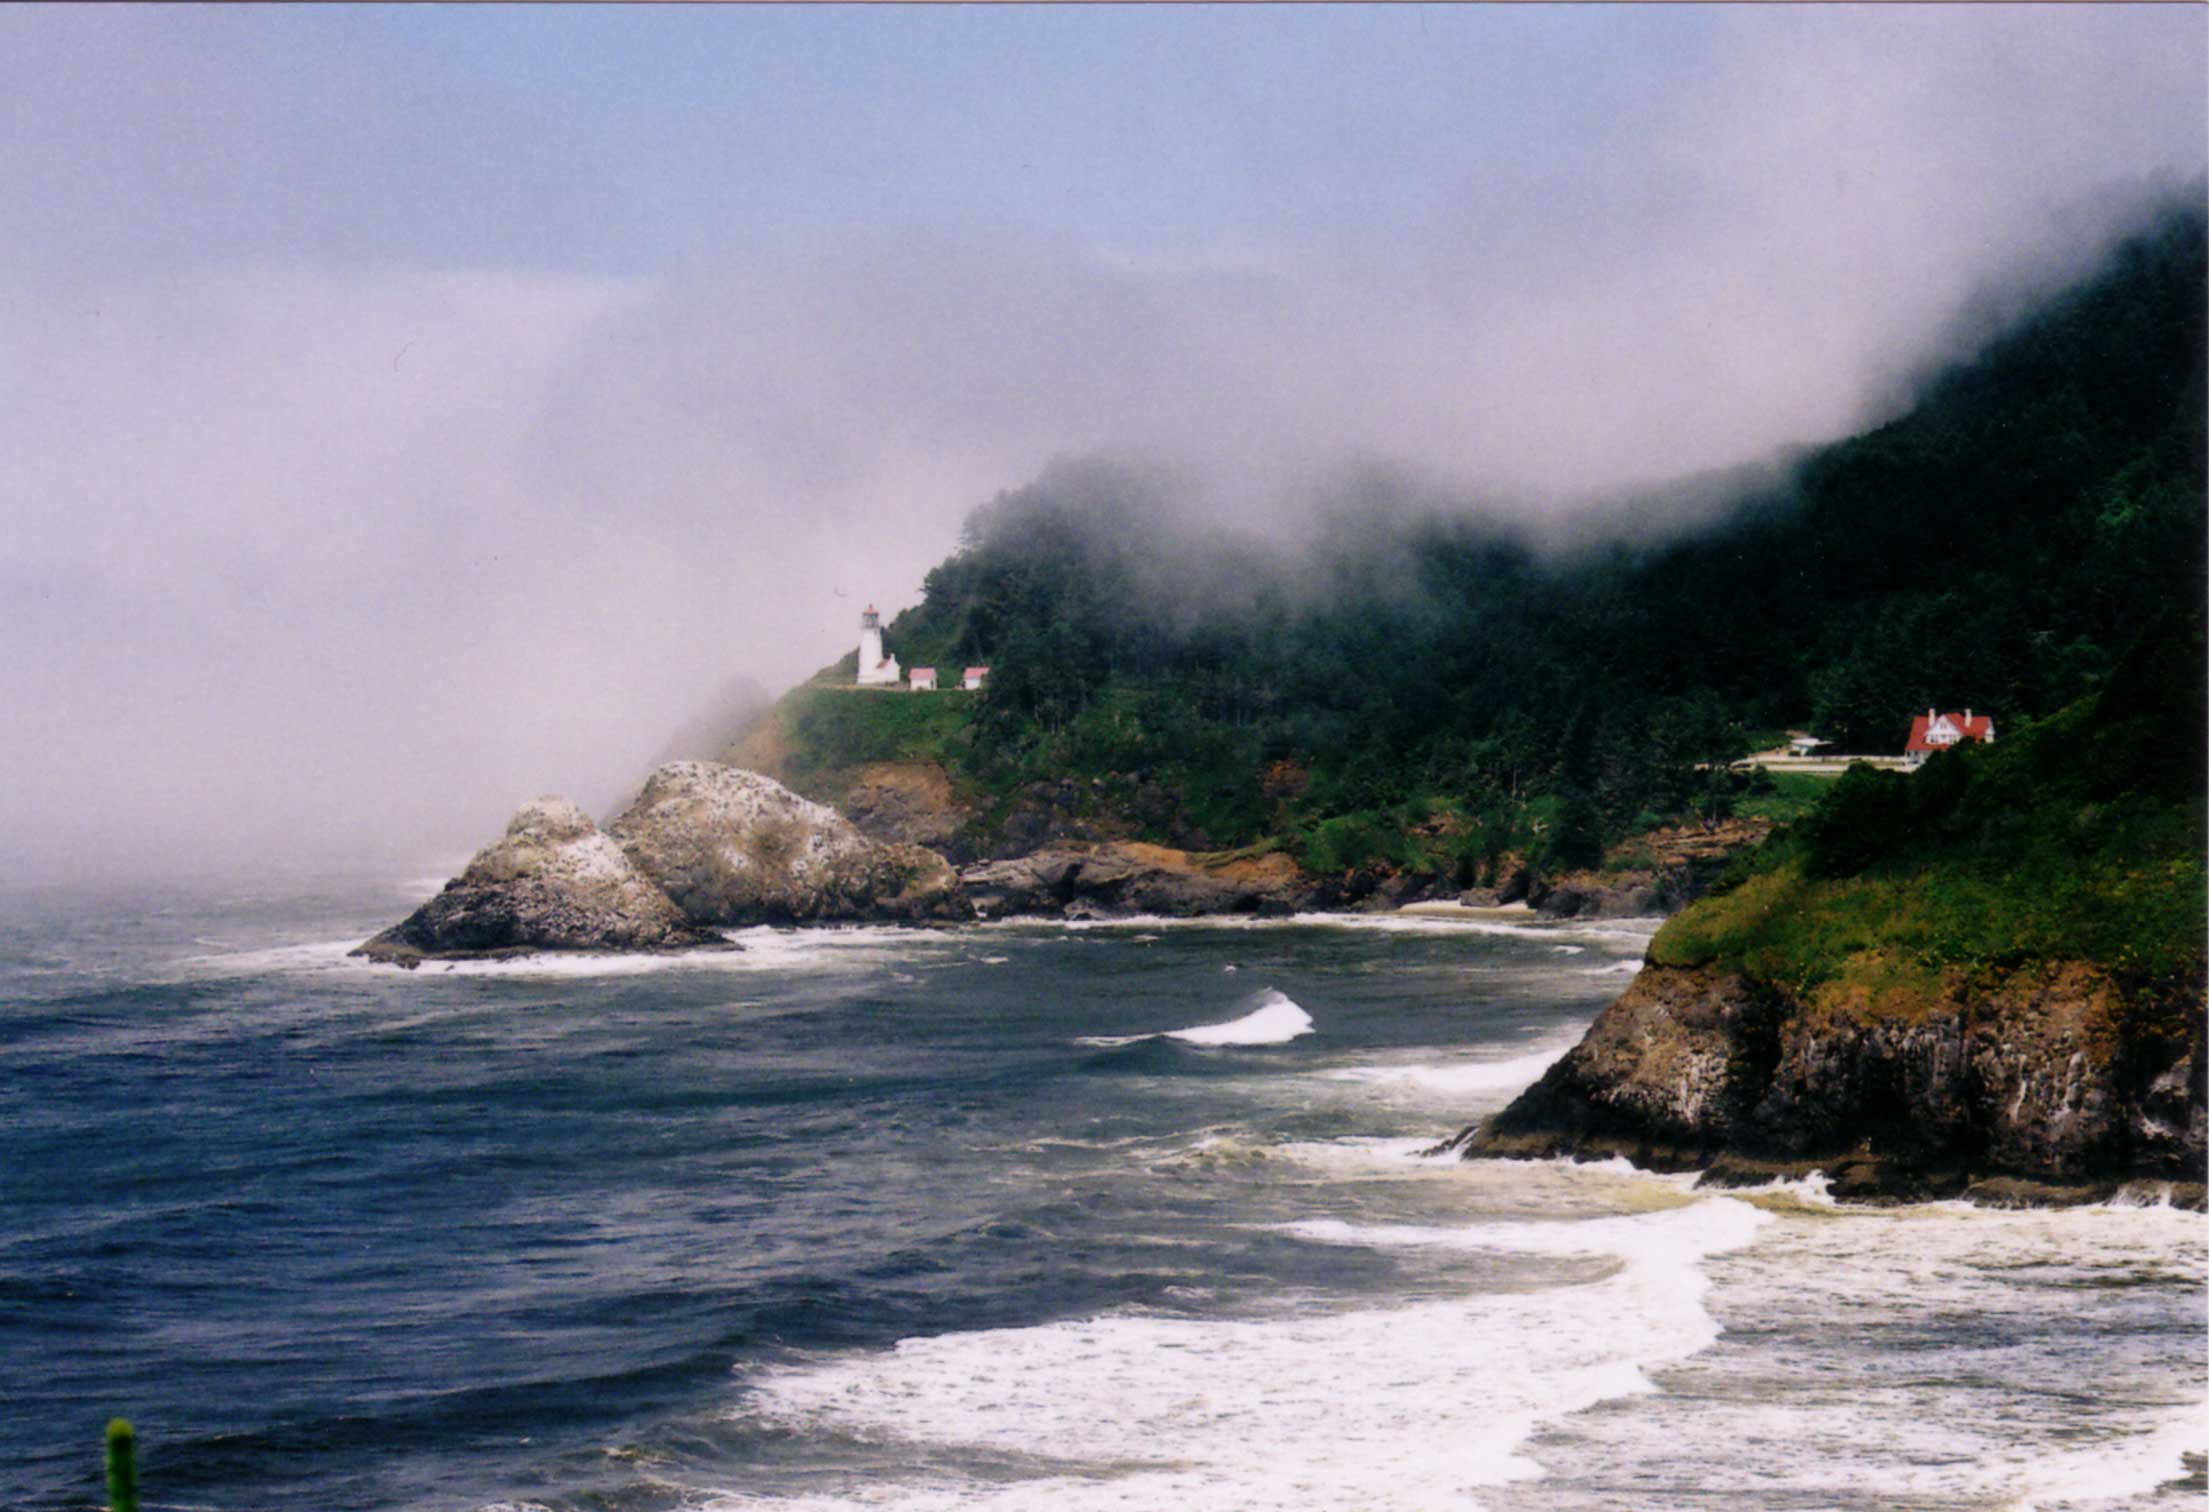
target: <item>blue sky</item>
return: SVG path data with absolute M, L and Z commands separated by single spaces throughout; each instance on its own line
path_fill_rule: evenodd
M 636 255 L 683 254 L 695 231 L 744 217 L 798 236 L 871 223 L 952 223 L 978 236 L 1044 233 L 1138 256 L 1235 256 L 1259 247 L 1299 246 L 1345 215 L 1377 215 L 1415 226 L 1436 190 L 1418 171 L 1461 160 L 1451 141 L 1484 140 L 1554 162 L 1585 146 L 1577 126 L 1605 118 L 1622 128 L 1669 70 L 1690 66 L 1708 19 L 1693 8 L 1659 13 L 1455 8 L 1167 8 L 1139 7 L 677 8 L 641 20 L 621 9 L 475 9 L 343 17 L 456 92 L 480 87 L 518 126 L 557 101 L 566 131 L 627 203 Z
M 0 676 L 14 737 L 0 748 L 0 848 L 63 865 L 174 866 L 204 850 L 472 848 L 521 797 L 552 788 L 600 804 L 729 676 L 783 685 L 844 649 L 847 594 L 905 603 L 972 507 L 1064 454 L 1110 453 L 1172 468 L 1204 527 L 1293 530 L 1347 464 L 1381 462 L 1429 492 L 1561 521 L 1589 497 L 1834 437 L 1889 413 L 1926 365 L 1969 344 L 1969 315 L 2071 277 L 2156 193 L 2200 193 L 2209 129 L 2209 13 L 2198 7 L 1722 7 L 0 7 L 0 454 L 0 587 L 20 609 Z

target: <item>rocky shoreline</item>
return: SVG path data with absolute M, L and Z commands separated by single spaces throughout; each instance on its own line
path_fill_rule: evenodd
M 1128 840 L 1057 839 L 1023 855 L 976 860 L 960 868 L 909 836 L 940 833 L 940 794 L 893 768 L 863 795 L 858 824 L 758 773 L 711 762 L 677 761 L 656 768 L 633 801 L 602 830 L 565 798 L 533 799 L 439 896 L 355 950 L 366 959 L 407 967 L 434 960 L 503 959 L 538 951 L 613 952 L 729 948 L 721 930 L 762 924 L 954 922 L 976 918 L 1094 919 L 1140 915 L 1285 917 L 1305 912 L 1384 911 L 1426 901 L 1525 906 L 1549 917 L 1623 917 L 1668 912 L 1694 895 L 1730 854 L 1762 832 L 1658 835 L 1653 867 L 1541 879 L 1515 867 L 1500 888 L 1465 890 L 1435 880 L 1372 869 L 1314 878 L 1279 849 L 1208 855 Z
M 2102 1200 L 2143 1181 L 2183 1206 L 2202 1207 L 2209 1154 L 2209 1055 L 2198 989 L 2150 1012 L 2094 967 L 2074 963 L 2038 969 L 1900 1013 L 1865 1003 L 1808 1002 L 1745 975 L 1649 964 L 1576 1045 L 1503 1111 L 1436 1148 L 1471 1158 L 1624 1158 L 1651 1170 L 1702 1172 L 1703 1184 L 1742 1187 L 1822 1173 L 1834 1198 L 1881 1203 L 1963 1197 L 1993 1205 L 2045 1205 Z M 707 762 L 663 765 L 604 831 L 565 799 L 535 799 L 435 897 L 353 953 L 408 969 L 429 961 L 504 959 L 539 952 L 655 952 L 734 948 L 724 930 L 762 924 L 1245 915 L 1522 905 L 1543 918 L 1612 917 L 1670 912 L 1691 899 L 1748 835 L 1680 835 L 1659 867 L 1538 880 L 1518 871 L 1498 889 L 1461 891 L 1394 876 L 1312 879 L 1280 850 L 1210 856 L 1128 841 L 1068 842 L 954 869 L 940 854 L 907 840 L 872 839 L 842 816 L 757 773 Z
M 2209 1055 L 2198 989 L 2144 1006 L 2090 965 L 2043 967 L 1900 1014 L 1864 1004 L 1803 1003 L 1779 987 L 1739 975 L 1652 965 L 1594 1022 L 1583 1041 L 1501 1112 L 1438 1148 L 1473 1158 L 1625 1158 L 1650 1170 L 1700 1170 L 1710 1186 L 1754 1185 L 1823 1172 L 1836 1199 L 1895 1202 L 1961 1197 L 1991 1205 L 2052 1205 L 2108 1199 L 2131 1186 L 2201 1209 L 2209 1157 Z

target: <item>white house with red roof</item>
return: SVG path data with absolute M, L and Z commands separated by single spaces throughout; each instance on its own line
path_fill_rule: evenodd
M 901 681 L 901 669 L 895 657 L 886 654 L 883 646 L 880 617 L 876 609 L 870 604 L 861 617 L 856 680 L 858 686 L 893 686 Z
M 1968 708 L 1960 713 L 1945 713 L 1932 709 L 1914 718 L 1904 752 L 1904 759 L 1911 767 L 1920 764 L 1930 755 L 1968 740 L 1991 743 L 1995 735 L 1992 716 L 1976 715 Z
M 910 670 L 908 683 L 910 691 L 935 691 L 937 687 L 937 676 L 935 667 L 916 667 Z
M 976 691 L 982 688 L 991 669 L 985 665 L 965 667 L 962 683 L 962 688 L 968 691 Z

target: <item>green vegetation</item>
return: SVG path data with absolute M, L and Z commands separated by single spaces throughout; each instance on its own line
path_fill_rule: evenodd
M 784 734 L 790 753 L 788 775 L 801 784 L 832 769 L 879 761 L 927 760 L 955 767 L 963 762 L 971 741 L 970 720 L 977 695 L 956 691 L 919 695 L 854 690 L 848 684 L 808 683 L 788 695 L 775 714 L 786 723 Z
M 135 1458 L 135 1435 L 133 1425 L 124 1418 L 110 1420 L 105 1433 L 105 1465 L 109 1512 L 140 1512 Z
M 860 760 L 940 761 L 977 812 L 1002 817 L 1034 786 L 1074 779 L 1081 814 L 1109 813 L 1133 837 L 1213 851 L 1275 841 L 1318 872 L 1377 865 L 1475 879 L 1513 855 L 1554 871 L 1584 865 L 1659 823 L 1747 814 L 1816 831 L 1817 778 L 1734 774 L 1725 765 L 1777 730 L 1804 723 L 1848 749 L 1899 752 L 1913 710 L 1969 706 L 1996 713 L 2003 740 L 2097 690 L 2162 605 L 2197 603 L 2204 574 L 2204 215 L 2189 208 L 2120 250 L 2108 268 L 1927 385 L 1908 414 L 1808 456 L 1689 536 L 1549 553 L 1477 507 L 1421 514 L 1376 482 L 1299 549 L 1194 532 L 1166 483 L 1120 467 L 1069 463 L 975 511 L 956 554 L 928 574 L 923 601 L 889 625 L 889 642 L 907 662 L 994 667 L 983 696 L 904 697 L 800 689 L 780 712 L 792 780 L 820 787 Z M 1946 776 L 1849 777 L 1836 788 L 1832 852 L 1921 829 L 1922 814 L 1894 821 L 1895 793 L 1935 792 Z M 1854 887 L 1877 867 L 1847 877 L 1793 872 L 1801 886 Z
M 1855 767 L 1805 816 L 1737 866 L 1729 885 L 1668 922 L 1650 952 L 1658 964 L 1742 971 L 1808 995 L 1829 987 L 1855 990 L 1868 1006 L 1908 1013 L 1952 986 L 1987 986 L 2026 964 L 2068 961 L 2098 962 L 2131 994 L 2168 1001 L 2192 991 L 2202 972 L 2209 891 L 2205 891 L 2203 644 L 2198 624 L 2151 628 L 2098 693 L 2014 738 L 1937 755 L 1915 777 Z
M 1803 772 L 1772 771 L 1759 773 L 1750 779 L 1745 792 L 1734 806 L 1739 817 L 1762 819 L 1777 825 L 1791 824 L 1808 814 L 1835 784 L 1835 777 Z

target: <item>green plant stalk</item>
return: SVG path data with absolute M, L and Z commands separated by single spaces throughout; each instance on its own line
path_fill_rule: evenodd
M 128 1420 L 117 1418 L 110 1421 L 106 1431 L 106 1477 L 110 1512 L 139 1512 L 134 1429 Z

